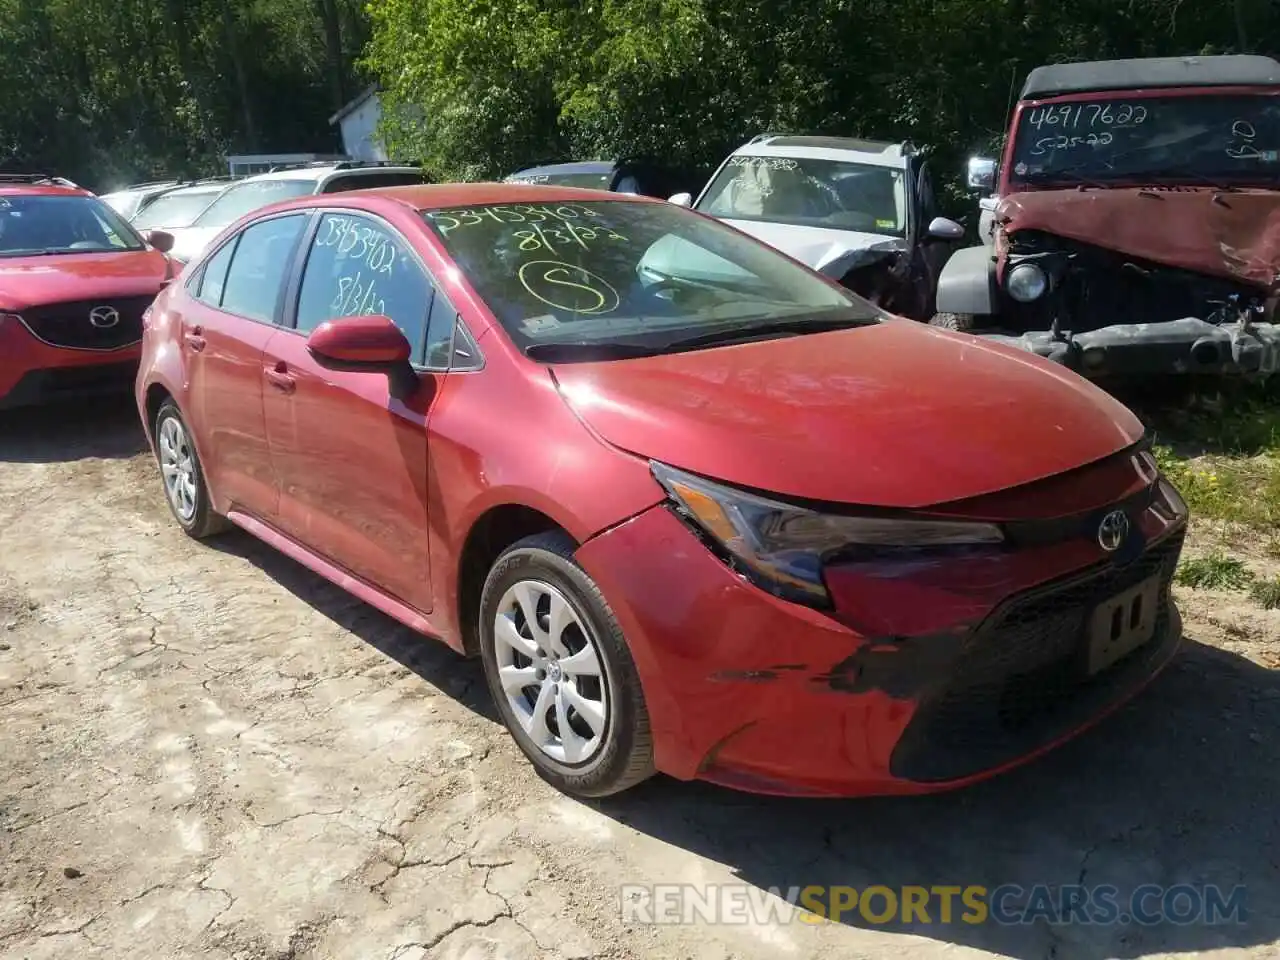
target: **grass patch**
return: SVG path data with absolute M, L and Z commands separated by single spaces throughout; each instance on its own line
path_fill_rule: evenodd
M 1201 589 L 1242 589 L 1254 582 L 1254 576 L 1240 559 L 1219 554 L 1212 554 L 1202 557 L 1183 560 L 1175 574 L 1175 581 L 1185 586 Z
M 1155 433 L 1155 453 L 1163 471 L 1180 491 L 1195 516 L 1239 524 L 1273 535 L 1280 530 L 1280 386 L 1270 383 L 1264 387 L 1239 387 L 1224 395 L 1217 410 L 1166 410 L 1145 418 Z
M 1257 580 L 1250 586 L 1249 593 L 1251 598 L 1265 610 L 1273 610 L 1280 609 L 1280 578 L 1270 578 L 1272 579 Z

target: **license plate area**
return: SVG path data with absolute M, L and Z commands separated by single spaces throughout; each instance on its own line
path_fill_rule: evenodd
M 1103 671 L 1151 640 L 1155 632 L 1161 583 L 1161 576 L 1154 576 L 1098 605 L 1093 612 L 1090 623 L 1087 668 L 1090 675 Z

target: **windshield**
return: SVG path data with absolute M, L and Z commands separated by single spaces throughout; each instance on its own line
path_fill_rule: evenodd
M 1082 176 L 1096 180 L 1153 178 L 1261 181 L 1273 183 L 1280 172 L 1280 95 L 1199 94 L 1192 96 L 1134 97 L 1063 102 L 1021 108 L 1012 158 L 1011 180 L 1016 183 L 1048 182 L 1060 177 L 1073 186 Z
M 318 182 L 314 179 L 282 178 L 240 183 L 227 188 L 211 205 L 192 222 L 191 226 L 203 228 L 222 228 L 244 215 L 274 202 L 314 193 Z
M 565 186 L 593 189 L 608 190 L 614 175 L 613 171 L 607 171 L 603 173 L 572 173 L 527 175 L 519 174 L 507 178 L 507 182 Z
M 112 208 L 95 197 L 55 195 L 0 196 L 0 257 L 53 253 L 84 253 L 144 249 L 144 245 L 137 234 Z
M 826 159 L 739 155 L 729 158 L 697 205 L 698 210 L 719 217 L 825 227 L 902 237 L 906 228 L 906 199 L 902 169 Z
M 190 226 L 198 215 L 219 195 L 220 189 L 193 191 L 177 191 L 165 194 L 155 200 L 134 216 L 131 221 L 137 230 L 158 228 L 177 228 Z
M 822 322 L 835 318 L 874 319 L 877 315 L 871 305 L 832 285 L 768 247 L 714 221 L 671 204 L 606 200 L 563 204 L 480 206 L 423 213 L 455 262 L 516 343 L 523 349 L 545 344 L 627 344 L 658 350 L 688 336 L 741 330 L 764 321 Z

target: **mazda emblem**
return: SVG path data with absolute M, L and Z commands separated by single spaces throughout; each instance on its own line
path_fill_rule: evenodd
M 1097 534 L 1097 541 L 1103 550 L 1109 552 L 1115 552 L 1124 542 L 1129 534 L 1130 522 L 1126 514 L 1120 510 L 1115 510 L 1104 516 L 1099 526 Z
M 95 328 L 106 329 L 114 327 L 119 323 L 119 313 L 115 308 L 108 306 L 97 306 L 90 310 L 89 315 L 90 322 Z

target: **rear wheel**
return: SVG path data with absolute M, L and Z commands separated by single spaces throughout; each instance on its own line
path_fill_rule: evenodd
M 503 721 L 521 749 L 544 779 L 565 793 L 581 797 L 598 797 L 619 793 L 655 773 L 648 715 L 636 670 L 619 625 L 599 588 L 573 558 L 574 543 L 562 533 L 546 533 L 522 539 L 498 557 L 486 580 L 480 606 L 481 652 L 486 680 Z
M 932 326 L 963 332 L 970 332 L 976 328 L 975 315 L 955 313 L 936 313 L 929 322 Z
M 175 518 L 186 533 L 197 539 L 205 538 L 226 529 L 228 525 L 225 519 L 213 511 L 201 464 L 180 411 L 172 400 L 166 400 L 158 411 L 154 427 L 157 457 L 161 471 L 166 499 Z

